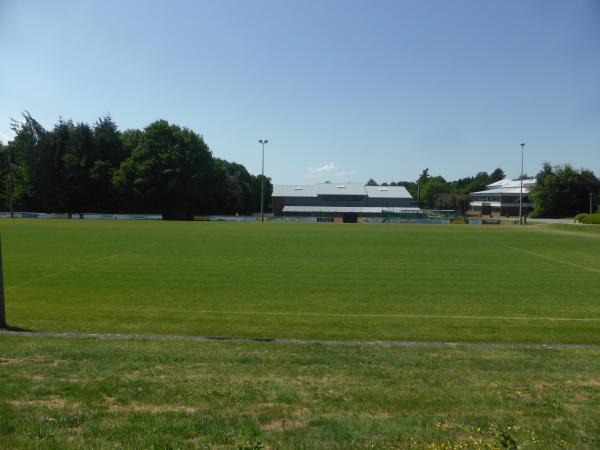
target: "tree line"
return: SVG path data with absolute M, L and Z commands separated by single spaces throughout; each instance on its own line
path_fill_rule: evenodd
M 591 199 L 592 210 L 598 207 L 597 200 L 600 194 L 600 181 L 590 169 L 575 169 L 571 165 L 553 166 L 549 163 L 545 163 L 537 176 L 537 183 L 530 196 L 534 206 L 532 213 L 533 217 L 570 217 L 582 212 L 589 212 Z
M 0 196 L 0 209 L 9 209 L 9 184 L 11 184 L 14 210 L 49 212 L 91 212 L 160 213 L 167 218 L 188 219 L 194 215 L 215 214 L 250 214 L 260 210 L 261 177 L 250 174 L 243 165 L 215 157 L 201 136 L 190 129 L 159 120 L 149 124 L 146 128 L 120 131 L 110 116 L 101 117 L 93 125 L 60 119 L 51 130 L 47 130 L 27 112 L 21 121 L 13 121 L 11 127 L 16 137 L 6 145 L 0 144 L 0 178 L 2 185 Z M 264 176 L 265 206 L 270 204 L 272 186 L 270 178 Z M 13 180 L 9 183 L 9 171 Z
M 0 210 L 9 210 L 9 188 L 12 188 L 13 208 L 18 211 L 63 212 L 160 213 L 167 218 L 188 219 L 194 215 L 217 214 L 250 214 L 260 210 L 261 177 L 250 174 L 243 165 L 215 157 L 201 136 L 190 129 L 159 120 L 142 129 L 120 131 L 110 116 L 102 117 L 91 125 L 61 119 L 48 131 L 26 111 L 21 121 L 13 121 L 12 127 L 16 137 L 6 145 L 0 144 Z M 590 169 L 575 169 L 569 165 L 556 166 L 546 162 L 537 175 L 537 184 L 530 195 L 534 207 L 531 215 L 541 217 L 565 217 L 589 211 L 590 194 L 596 208 L 600 188 L 600 181 Z M 474 176 L 448 181 L 441 176 L 431 176 L 425 168 L 415 181 L 392 181 L 381 185 L 404 186 L 421 207 L 453 210 L 464 212 L 469 208 L 469 193 L 484 190 L 487 185 L 505 178 L 504 170 L 498 168 L 490 173 L 483 171 Z M 269 210 L 272 191 L 271 179 L 265 176 L 265 209 Z M 371 178 L 366 185 L 378 185 Z
M 582 212 L 589 212 L 591 198 L 593 210 L 598 208 L 598 198 L 600 194 L 600 181 L 590 169 L 575 169 L 569 164 L 553 166 L 549 163 L 544 163 L 542 168 L 535 177 L 537 182 L 529 197 L 533 205 L 532 217 L 571 217 Z M 441 176 L 429 176 L 429 169 L 424 169 L 416 181 L 399 181 L 381 184 L 393 186 L 404 186 L 421 207 L 443 209 L 450 209 L 464 213 L 469 209 L 469 193 L 485 190 L 487 185 L 505 178 L 505 173 L 500 167 L 490 173 L 483 171 L 478 173 L 474 176 L 462 178 L 454 181 L 447 181 Z M 367 185 L 377 185 L 376 180 L 370 179 Z M 526 174 L 522 178 L 529 178 Z
M 480 172 L 474 176 L 460 178 L 454 181 L 447 181 L 441 176 L 430 176 L 428 167 L 421 172 L 416 181 L 407 181 L 385 182 L 380 185 L 385 186 L 385 185 L 394 186 L 404 186 L 411 195 L 420 206 L 428 208 L 443 209 L 452 209 L 463 213 L 468 210 L 469 202 L 469 193 L 484 190 L 490 184 L 505 178 L 505 173 L 501 168 L 497 168 L 490 174 L 484 171 Z M 376 180 L 370 179 L 366 185 L 377 185 Z

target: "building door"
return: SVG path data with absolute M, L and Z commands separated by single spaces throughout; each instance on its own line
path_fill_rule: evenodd
M 357 221 L 358 215 L 355 213 L 346 213 L 344 214 L 343 215 L 343 223 L 357 223 Z

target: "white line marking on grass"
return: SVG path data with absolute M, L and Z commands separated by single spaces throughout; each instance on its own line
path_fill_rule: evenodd
M 244 343 L 313 345 L 360 346 L 405 347 L 488 349 L 526 350 L 600 350 L 600 345 L 586 344 L 547 344 L 525 343 L 497 343 L 444 342 L 377 340 L 331 340 L 284 338 L 260 338 L 226 337 L 195 336 L 187 335 L 147 335 L 114 333 L 41 332 L 19 331 L 0 331 L 0 337 L 10 335 L 16 336 L 70 338 L 88 339 L 92 338 L 106 340 L 148 340 L 171 341 L 218 342 Z
M 556 262 L 596 273 L 600 274 L 600 269 L 593 268 L 557 258 L 552 257 L 526 250 L 510 246 L 504 246 L 504 247 L 517 252 L 523 253 L 545 259 L 551 261 Z M 449 231 L 446 229 L 443 230 L 447 232 L 454 235 L 482 242 L 486 242 L 478 236 L 467 235 L 463 235 Z
M 530 255 L 545 259 L 551 261 L 575 267 L 593 272 L 600 274 L 600 269 L 597 269 L 585 266 L 568 261 L 548 256 L 526 250 L 513 247 L 507 247 L 509 249 Z
M 262 312 L 216 311 L 200 311 L 201 313 L 208 314 L 257 315 L 278 315 L 283 316 L 287 315 L 302 316 L 321 316 L 325 317 L 330 316 L 334 317 L 375 318 L 420 318 L 427 319 L 476 320 L 517 320 L 526 321 L 533 320 L 556 321 L 600 321 L 600 318 L 567 318 L 518 316 L 484 316 L 462 315 L 446 315 L 424 314 L 409 314 L 405 313 L 393 314 L 384 314 L 368 313 L 364 314 L 358 313 L 306 313 L 266 312 Z
M 76 307 L 60 306 L 61 311 L 67 310 L 78 311 L 82 310 L 99 311 L 153 312 L 163 312 L 203 314 L 210 315 L 242 315 L 275 316 L 320 317 L 377 318 L 405 318 L 428 319 L 473 320 L 493 320 L 516 321 L 559 321 L 592 322 L 600 321 L 600 318 L 577 318 L 536 316 L 491 316 L 457 315 L 415 314 L 404 313 L 392 314 L 362 313 L 329 313 L 307 312 L 280 312 L 258 311 L 236 311 L 200 310 L 177 308 L 134 308 L 121 306 L 107 307 Z M 47 307 L 53 309 L 57 308 L 53 305 L 10 305 L 9 308 L 40 308 Z
M 68 268 L 61 271 L 49 274 L 20 283 L 6 287 L 5 290 L 9 290 L 24 286 L 46 279 L 51 278 L 75 271 L 81 268 L 86 267 L 105 260 L 113 258 L 145 248 L 157 245 L 157 243 L 151 243 L 110 255 L 98 258 L 89 262 Z

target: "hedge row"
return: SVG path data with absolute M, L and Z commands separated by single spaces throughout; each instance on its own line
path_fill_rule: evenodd
M 600 224 L 600 213 L 592 214 L 581 213 L 581 214 L 576 215 L 575 219 L 578 222 L 586 224 Z

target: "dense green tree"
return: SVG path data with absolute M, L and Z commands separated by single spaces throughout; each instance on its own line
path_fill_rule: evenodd
M 25 113 L 21 122 L 12 122 L 16 137 L 11 143 L 11 152 L 14 162 L 15 196 L 16 204 L 19 209 L 60 212 L 91 211 L 112 207 L 112 174 L 124 156 L 120 139 L 116 127 L 109 117 L 100 119 L 93 128 L 83 123 L 75 124 L 71 121 L 59 120 L 51 131 L 46 131 L 29 113 Z
M 420 175 L 417 180 L 417 184 L 422 185 L 430 178 L 429 173 L 429 169 L 427 168 L 425 169 L 424 169 Z
M 264 175 L 264 204 L 265 212 L 270 211 L 272 207 L 271 200 L 273 189 L 270 178 Z M 255 183 L 256 188 L 257 196 L 256 194 L 258 209 L 259 211 L 260 207 L 261 183 L 262 175 L 257 175 Z
M 503 179 L 506 177 L 504 171 L 500 168 L 496 168 L 490 175 L 486 172 L 480 172 L 475 176 L 460 178 L 449 183 L 452 191 L 453 192 L 467 195 L 472 192 L 480 191 L 486 189 L 487 185 Z
M 217 193 L 218 203 L 214 210 L 219 213 L 230 214 L 240 213 L 241 214 L 249 214 L 260 210 L 261 176 L 253 176 L 240 164 L 219 159 L 215 159 L 216 167 L 219 174 L 218 177 L 222 181 Z M 264 193 L 265 211 L 269 211 L 272 191 L 273 189 L 270 178 L 265 176 Z
M 425 207 L 433 207 L 445 209 L 453 209 L 464 211 L 465 207 L 465 201 L 468 207 L 468 193 L 486 189 L 487 185 L 505 178 L 505 173 L 501 168 L 497 168 L 489 176 L 487 172 L 480 172 L 475 176 L 460 178 L 451 182 L 440 181 L 441 177 L 431 177 L 429 174 L 429 169 L 424 169 L 419 176 L 416 182 L 406 181 L 391 182 L 389 185 L 394 186 L 404 186 L 411 195 L 415 201 L 421 200 L 420 204 Z M 431 184 L 427 185 L 431 179 L 436 179 Z M 442 194 L 445 194 L 437 200 L 435 199 Z M 420 190 L 424 188 L 424 192 Z
M 436 195 L 434 202 L 434 207 L 437 209 L 453 210 L 464 214 L 468 210 L 469 202 L 469 196 L 467 195 L 455 193 L 441 193 Z
M 533 217 L 562 217 L 573 216 L 581 212 L 587 212 L 589 208 L 589 194 L 598 195 L 600 191 L 600 181 L 591 170 L 584 169 L 576 170 L 567 164 L 563 166 L 553 166 L 546 162 L 537 176 L 537 183 L 530 195 L 534 205 L 532 213 Z
M 15 136 L 8 146 L 11 157 L 11 168 L 13 184 L 13 203 L 15 210 L 45 210 L 46 189 L 52 189 L 53 175 L 55 170 L 53 162 L 49 156 L 46 147 L 46 130 L 26 111 L 22 121 L 13 120 L 11 126 Z
M 490 174 L 489 178 L 490 184 L 501 180 L 506 178 L 506 174 L 505 173 L 501 168 L 497 168 Z
M 97 210 L 112 211 L 116 210 L 118 206 L 116 195 L 114 190 L 113 181 L 114 172 L 119 169 L 120 165 L 128 156 L 127 149 L 124 144 L 124 139 L 110 116 L 106 116 L 98 119 L 93 128 L 93 137 L 95 149 L 95 159 L 89 170 L 89 184 L 91 192 L 90 204 L 94 204 Z
M 568 165 L 552 167 L 549 163 L 545 163 L 543 168 L 537 176 L 537 185 L 530 197 L 534 204 L 533 214 L 537 216 L 553 217 L 572 216 L 579 212 L 589 211 L 589 193 L 596 197 L 600 192 L 600 182 L 593 172 L 585 169 L 577 170 Z M 463 212 L 468 205 L 468 194 L 486 189 L 487 185 L 506 178 L 505 172 L 501 168 L 497 168 L 490 174 L 483 171 L 473 176 L 461 178 L 447 183 L 442 177 L 429 175 L 428 169 L 423 170 L 416 182 L 399 181 L 391 184 L 405 187 L 416 201 L 420 196 L 420 205 L 427 208 L 452 209 Z M 524 179 L 529 177 L 524 173 Z
M 217 172 L 214 166 L 211 152 L 202 137 L 189 129 L 170 124 L 163 119 L 149 125 L 131 150 L 131 154 L 115 173 L 113 178 L 117 191 L 128 193 L 134 209 L 138 211 L 150 211 L 161 212 L 171 218 L 190 218 L 194 213 L 208 213 L 217 200 L 210 193 L 217 180 Z
M 443 177 L 439 176 L 430 177 L 421 185 L 420 190 L 420 198 L 422 206 L 433 208 L 435 205 L 435 201 L 436 197 L 440 194 L 446 193 L 450 191 L 450 187 Z
M 0 145 L 0 179 L 1 183 L 0 204 L 7 210 L 7 154 L 12 154 L 15 208 L 22 211 L 163 213 L 166 217 L 188 218 L 194 214 L 221 213 L 252 213 L 259 210 L 261 177 L 249 174 L 243 166 L 214 158 L 201 136 L 190 130 L 160 120 L 143 129 L 120 132 L 110 116 L 99 118 L 92 126 L 60 119 L 49 132 L 26 111 L 21 121 L 13 121 L 14 140 L 8 146 Z M 265 210 L 269 211 L 272 186 L 269 178 L 265 177 Z
M 475 192 L 485 190 L 488 184 L 491 184 L 492 182 L 488 173 L 483 171 L 478 173 L 471 182 L 466 185 L 463 191 L 465 193 Z
M 371 179 L 368 180 L 366 184 L 368 186 L 378 186 L 378 184 L 375 180 L 371 178 Z
M 56 168 L 58 181 L 55 185 L 59 189 L 55 194 L 58 200 L 52 210 L 61 212 L 91 210 L 95 210 L 93 185 L 90 176 L 96 160 L 96 151 L 94 143 L 93 132 L 89 125 L 82 123 L 74 124 L 70 122 L 60 122 L 55 128 L 54 133 L 49 133 L 48 144 L 50 151 L 54 151 L 57 158 Z

